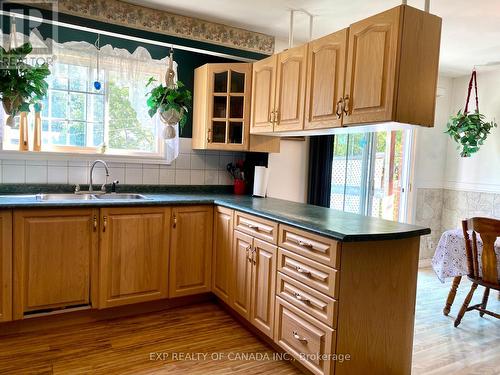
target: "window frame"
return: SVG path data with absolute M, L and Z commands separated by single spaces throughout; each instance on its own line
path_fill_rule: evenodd
M 17 145 L 11 144 L 6 140 L 4 127 L 0 134 L 3 134 L 0 146 L 0 155 L 8 155 L 12 156 L 18 153 L 25 155 L 29 153 L 52 155 L 56 156 L 59 155 L 65 158 L 69 156 L 101 156 L 110 157 L 128 162 L 131 160 L 140 159 L 144 162 L 148 160 L 158 162 L 164 161 L 165 143 L 161 135 L 161 131 L 155 127 L 153 133 L 155 138 L 156 148 L 156 152 L 152 152 L 128 149 L 118 149 L 109 147 L 109 79 L 110 71 L 120 71 L 120 69 L 106 62 L 101 62 L 100 69 L 104 74 L 104 94 L 93 92 L 87 87 L 87 91 L 75 90 L 70 90 L 69 82 L 66 89 L 53 88 L 49 87 L 49 90 L 64 92 L 68 94 L 68 100 L 71 93 L 81 93 L 86 95 L 86 108 L 89 95 L 104 95 L 103 142 L 106 146 L 104 152 L 102 145 L 93 147 L 89 146 L 56 145 L 50 144 L 42 144 L 42 148 L 43 152 L 27 151 L 19 151 Z M 63 56 L 58 56 L 57 63 L 62 64 L 84 67 L 88 69 L 90 80 L 94 79 L 93 64 L 93 57 L 90 53 L 86 56 L 71 51 Z M 141 69 L 140 72 L 161 79 L 163 72 L 158 69 Z M 28 124 L 31 129 L 34 123 L 34 115 L 31 110 L 28 114 Z M 42 129 L 44 120 L 49 118 L 49 121 L 58 120 L 58 118 L 49 117 L 45 119 L 42 117 Z M 60 120 L 68 123 L 72 121 L 67 113 L 67 118 Z M 82 122 L 87 125 L 90 121 L 73 120 L 76 122 Z M 42 143 L 43 141 L 43 129 L 42 131 Z M 146 96 L 144 100 L 146 103 Z

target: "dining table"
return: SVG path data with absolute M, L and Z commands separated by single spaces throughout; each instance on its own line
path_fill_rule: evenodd
M 444 315 L 448 315 L 455 298 L 462 277 L 468 274 L 467 260 L 464 235 L 462 228 L 457 228 L 446 231 L 442 234 L 431 262 L 433 268 L 439 280 L 444 283 L 447 278 L 453 278 L 452 285 L 443 311 Z M 497 257 L 500 261 L 500 237 L 495 243 L 495 252 Z M 478 254 L 482 254 L 482 241 L 478 234 Z M 500 262 L 497 262 L 498 270 L 500 276 Z

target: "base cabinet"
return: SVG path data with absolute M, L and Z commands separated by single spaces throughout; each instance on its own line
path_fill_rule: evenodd
M 211 288 L 212 240 L 213 220 L 213 206 L 184 206 L 172 208 L 172 230 L 169 281 L 169 297 L 176 297 L 196 294 L 210 292 Z
M 264 241 L 255 238 L 247 234 L 235 230 L 233 244 L 233 279 L 232 283 L 233 287 L 231 303 L 231 307 L 248 320 L 261 331 L 271 338 L 273 337 L 275 288 L 276 280 L 276 259 L 277 247 Z
M 216 207 L 214 210 L 214 225 L 213 248 L 212 271 L 212 292 L 224 302 L 229 303 L 230 290 L 231 284 L 232 255 L 233 233 L 233 210 L 222 207 Z
M 14 254 L 14 319 L 22 319 L 26 313 L 47 312 L 55 309 L 90 305 L 94 301 L 95 289 L 91 287 L 91 277 L 95 271 L 94 265 L 97 258 L 97 243 L 98 239 L 97 220 L 98 211 L 94 209 L 50 209 L 45 210 L 19 210 L 14 213 L 14 241 L 15 245 Z
M 168 285 L 170 225 L 170 208 L 158 207 L 128 207 L 126 208 L 107 208 L 101 209 L 100 229 L 101 233 L 100 252 L 100 275 L 99 279 L 100 295 L 99 308 L 110 307 L 159 299 L 167 297 Z
M 11 211 L 0 212 L 0 322 L 10 321 L 12 318 L 12 215 Z

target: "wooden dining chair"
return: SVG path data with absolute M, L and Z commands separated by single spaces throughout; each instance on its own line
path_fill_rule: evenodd
M 498 262 L 500 261 L 495 254 L 495 241 L 500 235 L 500 220 L 486 218 L 476 217 L 462 221 L 462 225 L 465 241 L 468 272 L 468 277 L 472 282 L 471 289 L 466 297 L 457 317 L 454 323 L 455 328 L 459 325 L 465 313 L 472 310 L 478 310 L 481 317 L 486 314 L 500 319 L 500 314 L 486 310 L 490 289 L 500 291 L 500 283 L 498 271 Z M 485 288 L 481 304 L 469 306 L 471 299 L 479 284 Z M 479 235 L 483 243 L 482 255 L 478 255 L 478 240 L 477 235 Z M 473 232 L 469 236 L 469 231 Z

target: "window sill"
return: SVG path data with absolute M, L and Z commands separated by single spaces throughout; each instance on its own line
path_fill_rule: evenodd
M 38 152 L 32 151 L 4 150 L 0 150 L 0 159 L 5 160 L 78 160 L 93 161 L 97 159 L 118 163 L 137 164 L 159 164 L 168 165 L 169 163 L 158 155 L 124 155 L 95 153 L 78 153 L 60 152 L 42 151 Z

